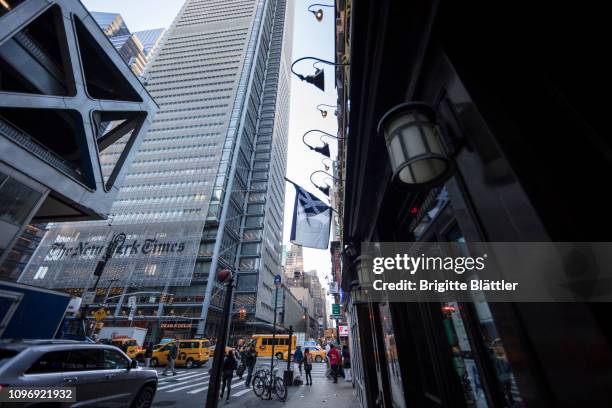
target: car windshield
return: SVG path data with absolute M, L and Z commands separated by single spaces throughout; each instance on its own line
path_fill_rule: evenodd
M 19 351 L 8 349 L 0 349 L 0 367 L 1 367 L 8 362 L 15 356 L 20 353 L 19 352 Z

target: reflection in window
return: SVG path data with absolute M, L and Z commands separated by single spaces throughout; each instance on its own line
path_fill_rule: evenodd
M 26 221 L 33 208 L 41 196 L 40 193 L 9 177 L 0 187 L 0 219 L 9 223 L 20 226 Z
M 483 343 L 487 349 L 486 354 L 490 358 L 495 369 L 495 373 L 500 384 L 500 388 L 508 405 L 512 407 L 522 407 L 522 400 L 515 377 L 510 367 L 506 353 L 498 333 L 487 301 L 483 292 L 470 291 L 474 301 L 474 308 L 476 311 L 476 317 L 480 326 L 480 333 L 483 339 Z M 445 238 L 450 242 L 466 242 L 462 232 L 456 223 L 446 234 Z M 474 363 L 474 373 L 476 371 Z
M 397 345 L 395 341 L 395 335 L 389 309 L 388 303 L 380 303 L 379 305 L 380 317 L 382 325 L 384 345 L 385 347 L 386 360 L 388 365 L 389 381 L 391 388 L 393 406 L 399 408 L 405 408 L 405 398 L 403 390 L 402 380 L 398 356 Z

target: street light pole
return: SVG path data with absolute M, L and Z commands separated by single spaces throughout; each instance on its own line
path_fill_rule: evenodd
M 231 320 L 231 308 L 234 285 L 234 277 L 230 270 L 224 269 L 218 273 L 218 280 L 224 283 L 227 288 L 223 311 L 223 317 L 224 321 L 221 333 L 217 340 L 214 351 L 213 363 L 210 378 L 205 408 L 215 408 L 217 407 L 221 376 L 222 374 L 223 359 Z
M 97 277 L 93 287 L 94 298 L 100 280 L 105 268 L 108 261 L 112 258 L 113 254 L 117 247 L 121 246 L 125 243 L 126 237 L 126 233 L 122 233 L 114 235 L 106 249 L 105 253 L 102 258 L 97 264 L 95 269 L 94 274 Z M 87 316 L 89 308 L 89 303 L 85 303 L 83 309 L 81 313 L 81 320 L 83 325 L 85 338 L 89 333 L 89 331 L 86 325 Z

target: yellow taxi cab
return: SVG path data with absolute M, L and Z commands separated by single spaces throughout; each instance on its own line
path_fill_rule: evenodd
M 322 347 L 318 345 L 314 347 L 309 347 L 309 351 L 313 357 L 313 360 L 318 363 L 320 363 L 326 360 L 326 353 L 325 349 L 321 348 Z
M 254 341 L 255 339 L 255 344 L 258 357 L 272 357 L 272 346 L 274 343 L 274 355 L 279 359 L 286 359 L 289 349 L 289 335 L 275 335 L 274 340 L 272 335 L 264 334 L 256 334 L 251 336 Z M 296 346 L 297 338 L 294 334 L 291 340 L 291 350 L 295 350 Z
M 319 345 L 313 346 L 306 345 L 308 346 L 303 346 L 301 347 L 302 351 L 302 353 L 304 353 L 306 348 L 308 348 L 311 355 L 312 355 L 313 361 L 320 363 L 326 360 L 326 354 L 325 349 L 321 348 Z M 288 352 L 287 354 L 286 350 L 283 354 L 283 355 L 282 359 L 286 361 Z M 295 349 L 292 352 L 292 360 L 293 358 L 293 353 L 295 353 Z
M 115 346 L 119 348 L 131 358 L 140 361 L 144 361 L 144 348 L 140 346 L 134 338 L 122 337 L 115 337 L 109 341 L 109 344 Z
M 169 345 L 173 343 L 178 343 L 177 357 L 175 361 L 175 366 L 184 366 L 189 369 L 194 367 L 198 367 L 206 363 L 209 359 L 211 354 L 209 348 L 210 342 L 206 339 L 192 339 L 190 340 L 179 340 L 176 342 L 165 343 L 158 348 L 154 348 L 153 354 L 151 360 L 151 366 L 153 367 L 167 364 L 167 358 L 169 351 Z

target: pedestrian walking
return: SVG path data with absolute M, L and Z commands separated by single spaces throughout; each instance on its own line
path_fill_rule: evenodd
M 234 356 L 233 352 L 230 350 L 227 354 L 223 363 L 222 370 L 222 386 L 221 390 L 220 399 L 223 399 L 224 392 L 227 385 L 226 404 L 228 404 L 231 391 L 231 384 L 233 376 L 234 371 L 237 367 L 237 361 Z
M 298 365 L 300 376 L 302 376 L 302 375 L 303 353 L 301 348 L 302 347 L 298 345 L 294 353 L 294 360 Z
M 244 356 L 244 360 L 247 371 L 247 376 L 245 384 L 248 388 L 249 387 L 256 362 L 257 354 L 255 347 L 256 346 L 252 344 L 248 349 Z
M 325 350 L 326 360 L 325 359 L 326 367 L 326 376 L 328 379 L 332 379 L 332 368 L 329 362 L 328 354 L 331 349 L 331 345 L 328 341 L 325 346 Z
M 340 355 L 338 351 L 334 346 L 334 344 L 330 345 L 330 350 L 328 354 L 328 357 L 329 363 L 331 367 L 333 380 L 334 380 L 334 383 L 337 383 L 338 374 L 339 366 L 341 359 Z
M 312 378 L 311 374 L 313 358 L 312 359 L 312 354 L 310 353 L 309 348 L 305 348 L 304 356 L 303 357 L 305 374 L 306 378 L 306 385 L 312 385 Z
M 175 360 L 177 356 L 178 352 L 178 348 L 175 340 L 167 345 L 169 351 L 167 357 L 167 364 L 162 374 L 164 376 L 166 376 L 166 374 L 169 369 L 171 371 L 173 375 L 176 375 L 177 373 L 175 369 Z
M 145 367 L 150 367 L 150 364 L 153 353 L 153 342 L 148 342 L 145 348 L 145 354 L 144 352 L 145 362 Z
M 348 345 L 344 345 L 342 351 L 342 364 L 345 375 L 345 381 L 349 382 L 352 381 L 351 372 L 351 367 L 350 354 Z

